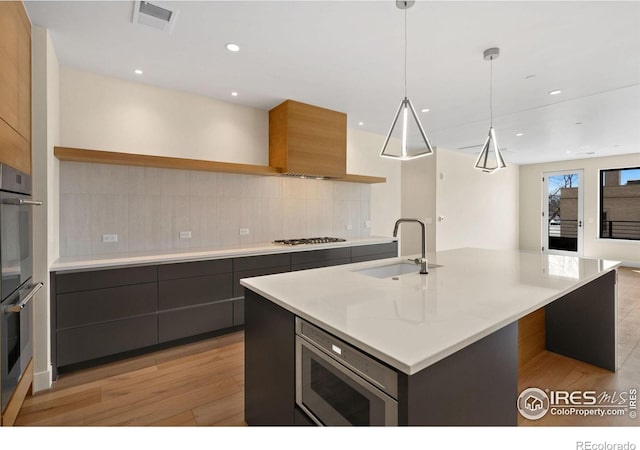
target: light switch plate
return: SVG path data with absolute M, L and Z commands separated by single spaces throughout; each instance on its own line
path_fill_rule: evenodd
M 114 243 L 118 242 L 118 235 L 116 234 L 103 234 L 102 238 L 102 242 L 105 243 Z
M 372 225 L 371 220 L 365 220 L 365 228 L 370 229 Z
M 192 237 L 192 232 L 190 231 L 182 231 L 179 233 L 180 239 L 191 239 Z
M 249 228 L 240 228 L 239 233 L 242 236 L 249 235 L 250 233 L 250 232 Z

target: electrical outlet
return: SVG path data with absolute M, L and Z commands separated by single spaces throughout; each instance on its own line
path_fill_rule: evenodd
M 102 237 L 102 242 L 105 243 L 114 243 L 118 242 L 118 235 L 116 234 L 104 234 Z
M 348 224 L 345 226 L 346 230 L 352 230 L 353 228 L 354 227 L 350 224 Z
M 180 239 L 191 239 L 192 237 L 192 232 L 190 231 L 182 231 L 179 233 Z
M 241 228 L 239 229 L 239 233 L 241 236 L 245 236 L 250 234 L 250 232 L 249 228 Z
M 370 229 L 372 225 L 371 220 L 365 220 L 365 228 Z

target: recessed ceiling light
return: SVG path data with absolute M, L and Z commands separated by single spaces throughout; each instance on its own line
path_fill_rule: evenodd
M 238 92 L 235 92 L 235 91 L 230 94 L 235 97 L 238 96 Z
M 568 150 L 564 153 L 568 154 L 572 154 L 573 152 L 570 150 Z
M 518 137 L 523 136 L 523 133 L 516 133 L 515 135 Z
M 364 124 L 365 123 L 361 121 L 359 122 L 358 123 L 359 126 L 363 126 Z
M 143 73 L 143 71 L 139 69 L 135 69 L 134 72 L 134 73 L 138 75 L 142 75 Z
M 227 45 L 226 43 L 226 49 L 231 52 L 237 52 L 241 49 L 240 48 L 237 44 L 232 43 L 228 43 Z
M 424 108 L 420 110 L 422 111 L 420 112 L 425 113 L 430 111 L 430 109 L 426 108 Z
M 549 92 L 549 95 L 557 95 L 562 93 L 562 91 L 560 90 L 553 90 Z

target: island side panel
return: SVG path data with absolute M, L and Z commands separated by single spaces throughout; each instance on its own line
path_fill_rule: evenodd
M 399 424 L 420 426 L 517 426 L 516 404 L 518 393 L 518 323 L 514 322 L 482 339 L 411 376 L 400 374 L 399 383 Z
M 594 365 L 615 372 L 617 367 L 616 356 L 617 341 L 616 336 L 616 310 L 617 306 L 616 285 L 616 271 L 611 271 L 546 306 L 545 318 L 546 334 L 546 349 L 550 351 Z
M 289 312 L 252 291 L 245 289 L 245 418 L 248 425 L 259 425 L 272 426 L 277 425 L 290 426 L 294 424 L 295 393 L 295 316 Z

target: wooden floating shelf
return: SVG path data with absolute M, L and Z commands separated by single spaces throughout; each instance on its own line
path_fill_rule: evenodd
M 203 171 L 254 175 L 269 176 L 281 175 L 281 171 L 276 168 L 267 166 L 233 163 L 159 156 L 104 151 L 64 147 L 54 147 L 54 156 L 62 161 L 68 161 L 135 166 Z M 337 181 L 363 183 L 385 183 L 387 178 L 347 174 L 339 178 L 331 178 L 331 180 Z
M 261 175 L 279 175 L 277 169 L 267 166 L 252 165 L 211 161 L 158 156 L 114 152 L 61 147 L 54 147 L 54 156 L 63 161 L 69 161 L 95 163 L 149 167 L 231 173 Z

